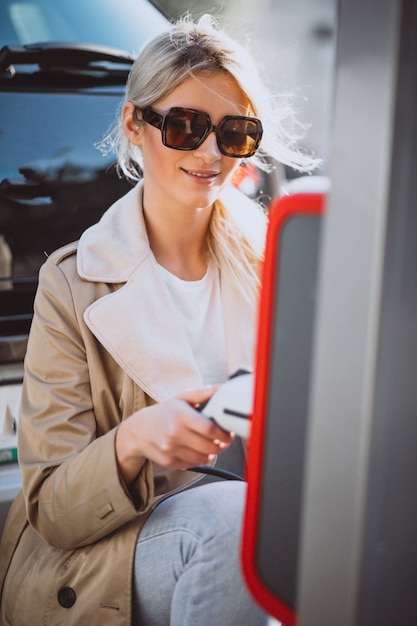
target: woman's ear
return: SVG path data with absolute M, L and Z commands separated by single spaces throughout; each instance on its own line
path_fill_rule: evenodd
M 141 113 L 136 109 L 132 102 L 125 102 L 122 113 L 122 125 L 125 133 L 129 141 L 133 144 L 139 146 L 141 145 L 141 141 L 143 129 L 143 123 L 141 120 Z

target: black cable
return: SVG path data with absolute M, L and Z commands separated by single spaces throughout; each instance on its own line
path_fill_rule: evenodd
M 192 471 L 194 472 L 201 473 L 214 476 L 228 480 L 233 480 L 244 481 L 244 478 L 234 473 L 229 471 L 208 466 L 194 466 L 196 467 L 187 468 L 188 471 Z

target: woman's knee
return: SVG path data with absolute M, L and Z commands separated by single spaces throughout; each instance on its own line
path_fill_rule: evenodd
M 218 536 L 225 533 L 236 532 L 240 531 L 241 521 L 243 517 L 246 494 L 246 483 L 238 481 L 225 481 L 204 485 L 195 489 L 195 494 L 199 501 L 197 506 L 202 512 L 202 521 L 205 525 L 209 523 L 212 529 L 215 528 Z

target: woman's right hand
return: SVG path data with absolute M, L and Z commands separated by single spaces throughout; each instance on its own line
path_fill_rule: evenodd
M 199 389 L 187 391 L 169 400 L 141 409 L 120 424 L 116 438 L 116 455 L 120 473 L 127 486 L 131 484 L 141 470 L 147 458 L 162 466 L 169 468 L 185 468 L 209 463 L 215 455 L 227 448 L 233 441 L 234 435 L 225 431 L 197 411 L 195 407 L 209 399 L 218 388 L 214 386 L 207 386 Z

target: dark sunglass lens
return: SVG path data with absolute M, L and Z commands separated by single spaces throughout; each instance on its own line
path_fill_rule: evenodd
M 260 137 L 260 123 L 255 120 L 236 118 L 231 118 L 226 120 L 222 126 L 220 135 L 222 148 L 225 153 L 230 156 L 245 157 L 253 155 L 259 145 Z
M 171 109 L 165 119 L 165 139 L 166 145 L 173 148 L 186 150 L 195 148 L 199 143 L 206 132 L 208 127 L 208 120 L 202 115 L 197 112 L 190 110 L 177 108 L 179 109 Z

